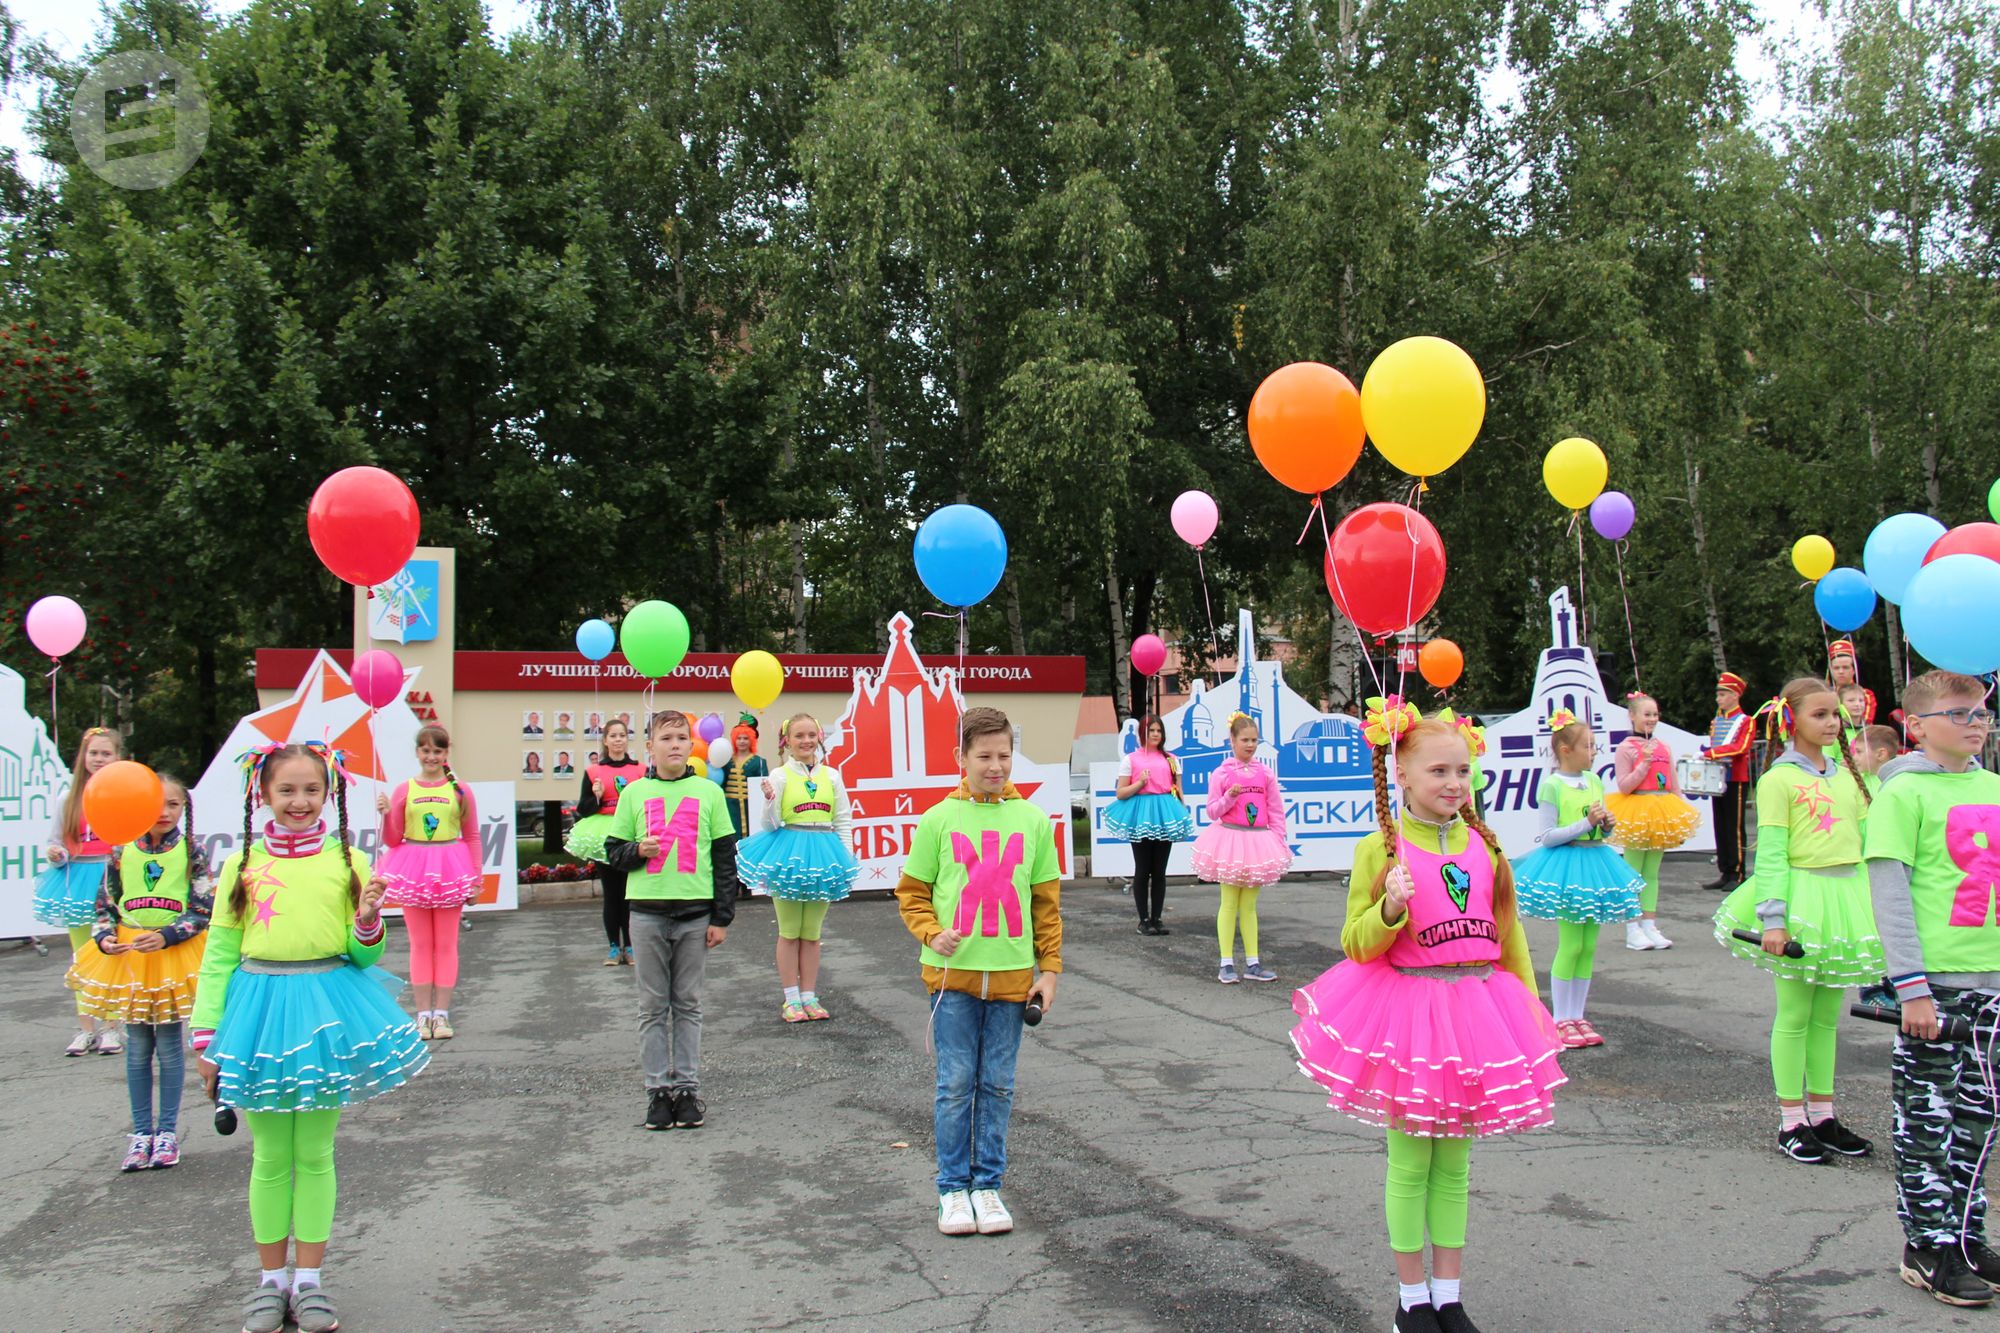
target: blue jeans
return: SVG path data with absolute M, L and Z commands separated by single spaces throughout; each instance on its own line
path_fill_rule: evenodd
M 935 996 L 934 1039 L 937 1066 L 934 1117 L 939 1192 L 999 1188 L 1006 1164 L 1006 1141 L 1011 1112 L 1015 1068 L 1022 1034 L 1024 1003 L 985 1000 L 963 992 L 946 990 Z
M 184 1054 L 183 1023 L 153 1025 L 128 1023 L 125 1038 L 126 1070 L 134 1133 L 147 1135 L 176 1132 L 184 1083 Z M 158 1114 L 156 1119 L 153 1101 L 153 1062 L 157 1054 L 160 1077 Z

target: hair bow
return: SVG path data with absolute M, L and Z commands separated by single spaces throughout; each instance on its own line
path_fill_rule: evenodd
M 1472 758 L 1477 759 L 1485 754 L 1487 748 L 1484 735 L 1484 728 L 1476 723 L 1472 717 L 1468 715 L 1454 718 L 1454 722 L 1465 738 Z
M 1225 725 L 1232 727 L 1239 720 L 1246 720 L 1249 715 L 1240 710 L 1235 710 L 1230 713 L 1225 720 Z
M 1400 695 L 1391 695 L 1385 698 L 1378 696 L 1367 699 L 1363 733 L 1370 746 L 1380 748 L 1391 744 L 1421 721 L 1421 714 L 1415 706 L 1404 702 Z
M 243 773 L 246 788 L 260 787 L 262 774 L 269 760 L 276 755 L 295 746 L 306 749 L 321 760 L 342 786 L 351 785 L 352 780 L 346 766 L 348 756 L 345 751 L 334 748 L 325 740 L 292 743 L 272 742 L 254 746 L 239 755 L 236 762 Z
M 1547 721 L 1547 725 L 1552 733 L 1568 726 L 1576 724 L 1579 720 L 1572 711 L 1564 708 L 1558 708 L 1552 711 Z
M 1781 737 L 1788 739 L 1792 736 L 1794 721 L 1792 710 L 1782 696 L 1777 696 L 1760 706 L 1754 717 L 1764 721 L 1767 726 L 1775 725 L 1778 733 Z

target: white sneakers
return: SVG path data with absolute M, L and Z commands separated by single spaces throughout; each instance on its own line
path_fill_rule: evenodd
M 950 1191 L 939 1196 L 938 1213 L 938 1229 L 943 1234 L 953 1236 L 974 1234 L 993 1235 L 1011 1232 L 1014 1223 L 997 1190 L 983 1189 L 975 1191 Z
M 968 1192 L 963 1189 L 940 1194 L 938 1206 L 938 1229 L 942 1234 L 955 1236 L 972 1234 L 979 1229 Z
M 1659 931 L 1656 921 L 1649 919 L 1638 919 L 1626 922 L 1626 948 L 1637 951 L 1672 948 L 1672 942 Z

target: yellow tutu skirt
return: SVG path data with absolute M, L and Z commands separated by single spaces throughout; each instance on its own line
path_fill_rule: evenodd
M 1643 793 L 1607 793 L 1603 799 L 1615 822 L 1608 839 L 1618 847 L 1645 850 L 1670 850 L 1681 845 L 1693 834 L 1699 823 L 1699 814 L 1696 808 L 1680 794 L 1668 790 Z
M 206 935 L 198 934 L 188 940 L 154 952 L 130 951 L 107 955 L 91 939 L 77 953 L 65 981 L 78 994 L 80 1011 L 102 1019 L 141 1024 L 184 1022 L 193 1012 L 197 977 L 203 962 Z M 120 924 L 117 939 L 126 944 L 141 932 Z

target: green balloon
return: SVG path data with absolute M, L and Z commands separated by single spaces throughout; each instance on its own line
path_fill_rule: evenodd
M 1989 490 L 1988 499 L 1989 511 L 1996 522 L 2000 522 L 2000 480 L 1996 480 Z
M 690 645 L 690 631 L 683 613 L 671 603 L 659 600 L 647 600 L 633 607 L 625 616 L 620 627 L 620 646 L 630 665 L 642 676 L 661 678 L 670 675 L 684 659 Z

